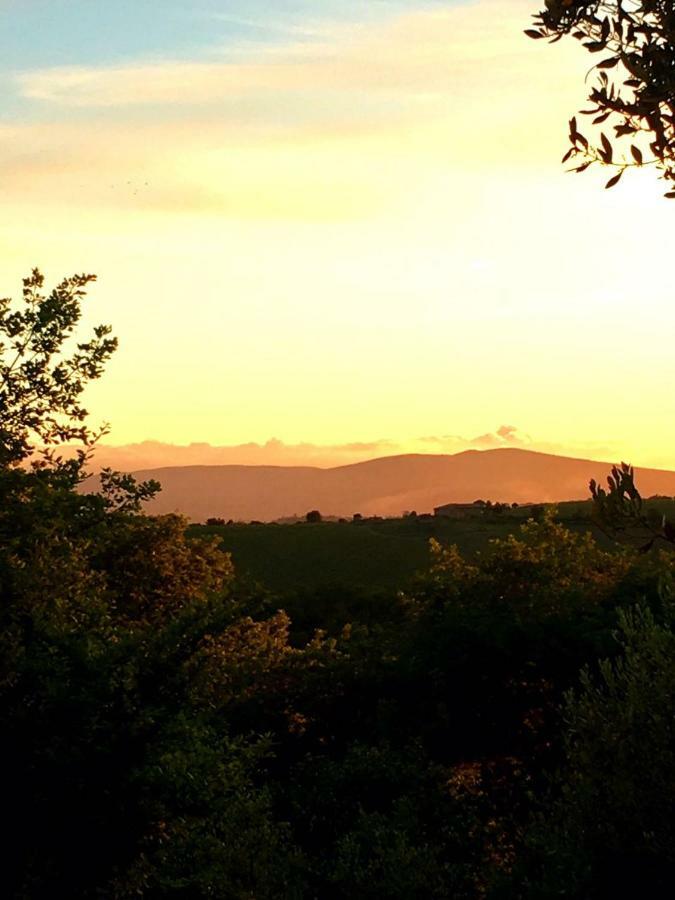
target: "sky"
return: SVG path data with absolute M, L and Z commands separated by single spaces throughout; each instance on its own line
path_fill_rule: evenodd
M 0 294 L 17 295 L 23 274 L 38 265 L 52 284 L 73 271 L 95 272 L 99 279 L 87 299 L 86 326 L 110 321 L 121 344 L 104 377 L 86 395 L 93 422 L 108 421 L 111 443 L 233 446 L 243 461 L 349 460 L 389 452 L 454 452 L 460 448 L 509 445 L 675 469 L 675 398 L 670 381 L 675 308 L 670 291 L 675 212 L 652 173 L 638 173 L 609 192 L 602 189 L 607 173 L 567 175 L 561 165 L 569 117 L 584 104 L 583 81 L 589 62 L 574 45 L 529 41 L 524 35 L 537 1 L 417 2 L 413 0 L 206 0 L 189 4 L 166 0 L 0 0 Z

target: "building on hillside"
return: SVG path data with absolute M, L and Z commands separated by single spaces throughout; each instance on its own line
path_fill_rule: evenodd
M 438 517 L 459 518 L 464 518 L 474 516 L 479 516 L 484 515 L 485 505 L 476 503 L 450 503 L 434 508 L 434 515 Z
M 470 518 L 488 515 L 502 515 L 506 514 L 524 519 L 534 517 L 540 517 L 547 504 L 537 503 L 507 503 L 478 500 L 471 503 L 450 503 L 434 508 L 434 515 L 438 517 L 455 518 Z

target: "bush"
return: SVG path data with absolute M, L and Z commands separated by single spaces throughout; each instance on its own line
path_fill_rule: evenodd
M 597 672 L 585 667 L 579 689 L 567 694 L 565 710 L 566 736 L 566 764 L 556 780 L 557 798 L 530 833 L 530 872 L 525 880 L 530 885 L 534 896 L 609 897 L 624 895 L 666 896 L 675 874 L 675 635 L 671 620 L 658 623 L 651 611 L 640 609 L 621 612 L 619 637 L 622 653 L 615 661 L 601 661 Z M 539 881 L 531 874 L 539 871 Z

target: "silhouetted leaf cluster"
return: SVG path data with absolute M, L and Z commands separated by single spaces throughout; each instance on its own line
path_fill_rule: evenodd
M 76 343 L 69 351 L 68 344 L 81 318 L 81 302 L 87 286 L 96 279 L 91 275 L 78 275 L 65 279 L 49 294 L 43 294 L 44 278 L 38 270 L 24 280 L 22 303 L 17 308 L 8 297 L 0 301 L 0 458 L 4 464 L 23 460 L 36 449 L 36 442 L 49 448 L 76 439 L 86 445 L 94 437 L 85 422 L 87 414 L 79 399 L 87 383 L 99 377 L 117 344 L 109 326 L 97 326 L 90 340 Z
M 627 169 L 653 164 L 670 185 L 665 197 L 675 197 L 675 18 L 671 0 L 546 0 L 545 8 L 534 17 L 534 27 L 525 31 L 530 38 L 557 41 L 568 35 L 579 41 L 590 54 L 598 56 L 590 72 L 589 107 L 581 113 L 591 118 L 591 129 L 583 134 L 574 116 L 569 123 L 570 147 L 562 160 L 575 162 L 572 171 L 582 172 L 595 163 L 616 168 L 616 173 L 607 181 L 606 188 L 614 187 Z
M 646 552 L 659 542 L 675 545 L 675 528 L 665 515 L 660 515 L 654 511 L 646 512 L 641 495 L 636 486 L 633 468 L 623 461 L 620 466 L 614 466 L 607 478 L 607 490 L 599 485 L 592 479 L 589 486 L 594 503 L 596 522 L 614 539 L 630 543 L 635 546 L 642 552 Z

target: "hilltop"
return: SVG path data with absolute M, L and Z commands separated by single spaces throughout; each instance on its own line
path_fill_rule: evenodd
M 412 454 L 379 458 L 364 462 L 331 468 L 232 465 L 167 467 L 142 470 L 132 473 L 140 479 L 156 478 L 164 489 L 147 510 L 152 513 L 180 512 L 195 522 L 214 516 L 243 521 L 271 521 L 317 509 L 328 515 L 349 516 L 357 512 L 367 515 L 396 516 L 405 510 L 432 511 L 434 507 L 450 502 L 471 502 L 479 498 L 512 503 L 555 502 L 587 498 L 589 478 L 604 481 L 612 463 L 578 459 L 512 448 L 482 451 L 470 450 L 451 455 Z M 675 495 L 675 471 L 636 468 L 637 483 L 644 497 L 654 494 Z

